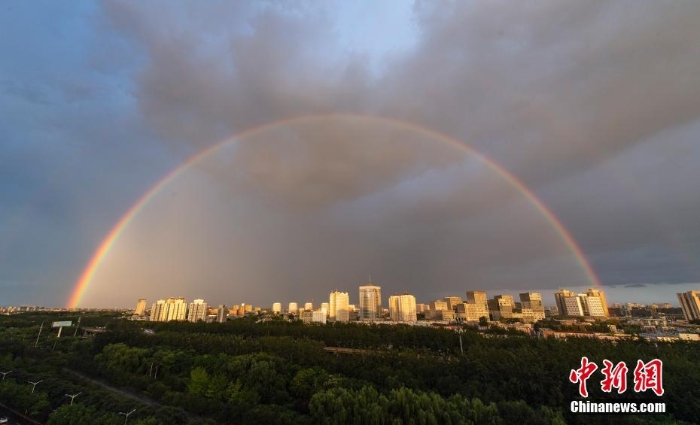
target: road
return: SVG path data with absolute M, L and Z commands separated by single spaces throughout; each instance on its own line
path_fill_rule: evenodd
M 74 375 L 95 385 L 101 386 L 103 388 L 120 395 L 140 402 L 150 406 L 162 406 L 158 402 L 143 394 L 136 393 L 123 389 L 115 387 L 101 380 L 96 379 L 74 370 L 70 369 L 63 369 L 66 371 Z

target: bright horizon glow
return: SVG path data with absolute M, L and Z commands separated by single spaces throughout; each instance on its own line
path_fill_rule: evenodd
M 393 125 L 401 129 L 409 130 L 452 145 L 480 161 L 495 172 L 525 197 L 544 217 L 574 255 L 592 287 L 603 288 L 598 278 L 578 244 L 570 233 L 548 207 L 523 183 L 503 167 L 465 143 L 441 133 L 412 123 L 384 117 L 342 113 L 310 115 L 275 121 L 252 128 L 202 150 L 193 155 L 171 171 L 140 197 L 137 201 L 121 218 L 102 241 L 79 278 L 67 303 L 67 308 L 78 308 L 81 300 L 101 263 L 122 233 L 133 219 L 142 209 L 162 188 L 192 165 L 204 159 L 224 146 L 259 132 L 281 125 L 337 118 L 356 118 Z

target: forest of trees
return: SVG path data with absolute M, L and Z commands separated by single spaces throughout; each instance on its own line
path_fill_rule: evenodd
M 700 346 L 696 343 L 653 343 L 642 341 L 609 342 L 577 337 L 566 341 L 533 338 L 516 333 L 486 337 L 470 329 L 452 330 L 421 327 L 351 324 L 306 325 L 281 321 L 257 323 L 254 318 L 238 319 L 223 323 L 154 323 L 129 321 L 114 315 L 85 314 L 81 320 L 84 326 L 106 325 L 108 331 L 89 338 L 75 337 L 72 327 L 58 340 L 53 332 L 36 340 L 40 323 L 68 319 L 38 314 L 0 317 L 0 372 L 10 371 L 0 385 L 2 403 L 41 422 L 52 424 L 121 424 L 132 409 L 129 424 L 217 423 L 374 424 L 459 424 L 670 423 L 700 423 Z M 589 401 L 665 401 L 668 413 L 651 415 L 582 415 L 569 412 L 570 401 L 581 399 L 576 385 L 568 382 L 569 371 L 579 367 L 582 355 L 602 365 L 603 358 L 632 365 L 657 358 L 663 360 L 663 397 L 648 393 L 607 394 L 601 391 L 599 375 L 588 380 Z M 327 347 L 352 348 L 351 352 L 330 352 Z M 78 394 L 72 405 L 66 394 Z M 31 383 L 41 380 L 32 395 Z

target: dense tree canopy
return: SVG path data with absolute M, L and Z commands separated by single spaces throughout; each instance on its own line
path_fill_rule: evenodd
M 109 331 L 92 338 L 43 336 L 35 341 L 41 321 L 51 317 L 19 315 L 0 319 L 0 368 L 13 371 L 0 384 L 0 398 L 14 409 L 49 424 L 123 423 L 124 413 L 137 409 L 128 423 L 154 424 L 187 423 L 285 423 L 505 424 L 517 422 L 539 424 L 582 423 L 697 423 L 700 419 L 700 367 L 700 351 L 695 343 L 651 343 L 643 341 L 610 342 L 579 338 L 564 341 L 532 338 L 518 333 L 483 335 L 466 328 L 459 334 L 450 329 L 397 326 L 346 324 L 313 326 L 277 321 L 259 324 L 250 319 L 237 319 L 224 324 L 132 322 L 112 317 L 104 321 Z M 623 401 L 656 399 L 667 403 L 667 414 L 640 416 L 577 415 L 569 412 L 569 402 L 579 399 L 577 386 L 568 381 L 570 370 L 578 367 L 583 355 L 601 365 L 604 358 L 633 367 L 637 360 L 663 359 L 665 395 L 659 398 L 650 393 L 605 394 L 601 389 L 599 374 L 588 380 L 589 400 Z M 43 380 L 32 395 L 28 380 Z M 72 406 L 65 394 L 81 393 Z

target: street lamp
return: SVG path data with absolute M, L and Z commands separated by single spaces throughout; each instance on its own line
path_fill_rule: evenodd
M 37 384 L 41 382 L 43 382 L 43 380 L 42 380 L 35 382 L 29 381 L 27 382 L 33 385 L 32 391 L 31 393 L 32 395 L 34 391 Z
M 2 380 L 4 380 L 6 375 L 10 373 L 11 373 L 11 369 L 10 371 L 0 372 L 0 374 L 4 375 L 3 376 Z
M 125 420 L 124 425 L 126 425 L 127 421 L 129 416 L 137 410 L 135 407 L 134 409 L 127 413 L 123 412 L 119 412 L 120 415 L 125 415 Z
M 81 394 L 81 392 L 74 394 L 66 394 L 64 395 L 71 398 L 71 402 L 70 405 L 74 404 L 73 403 L 74 398 Z

